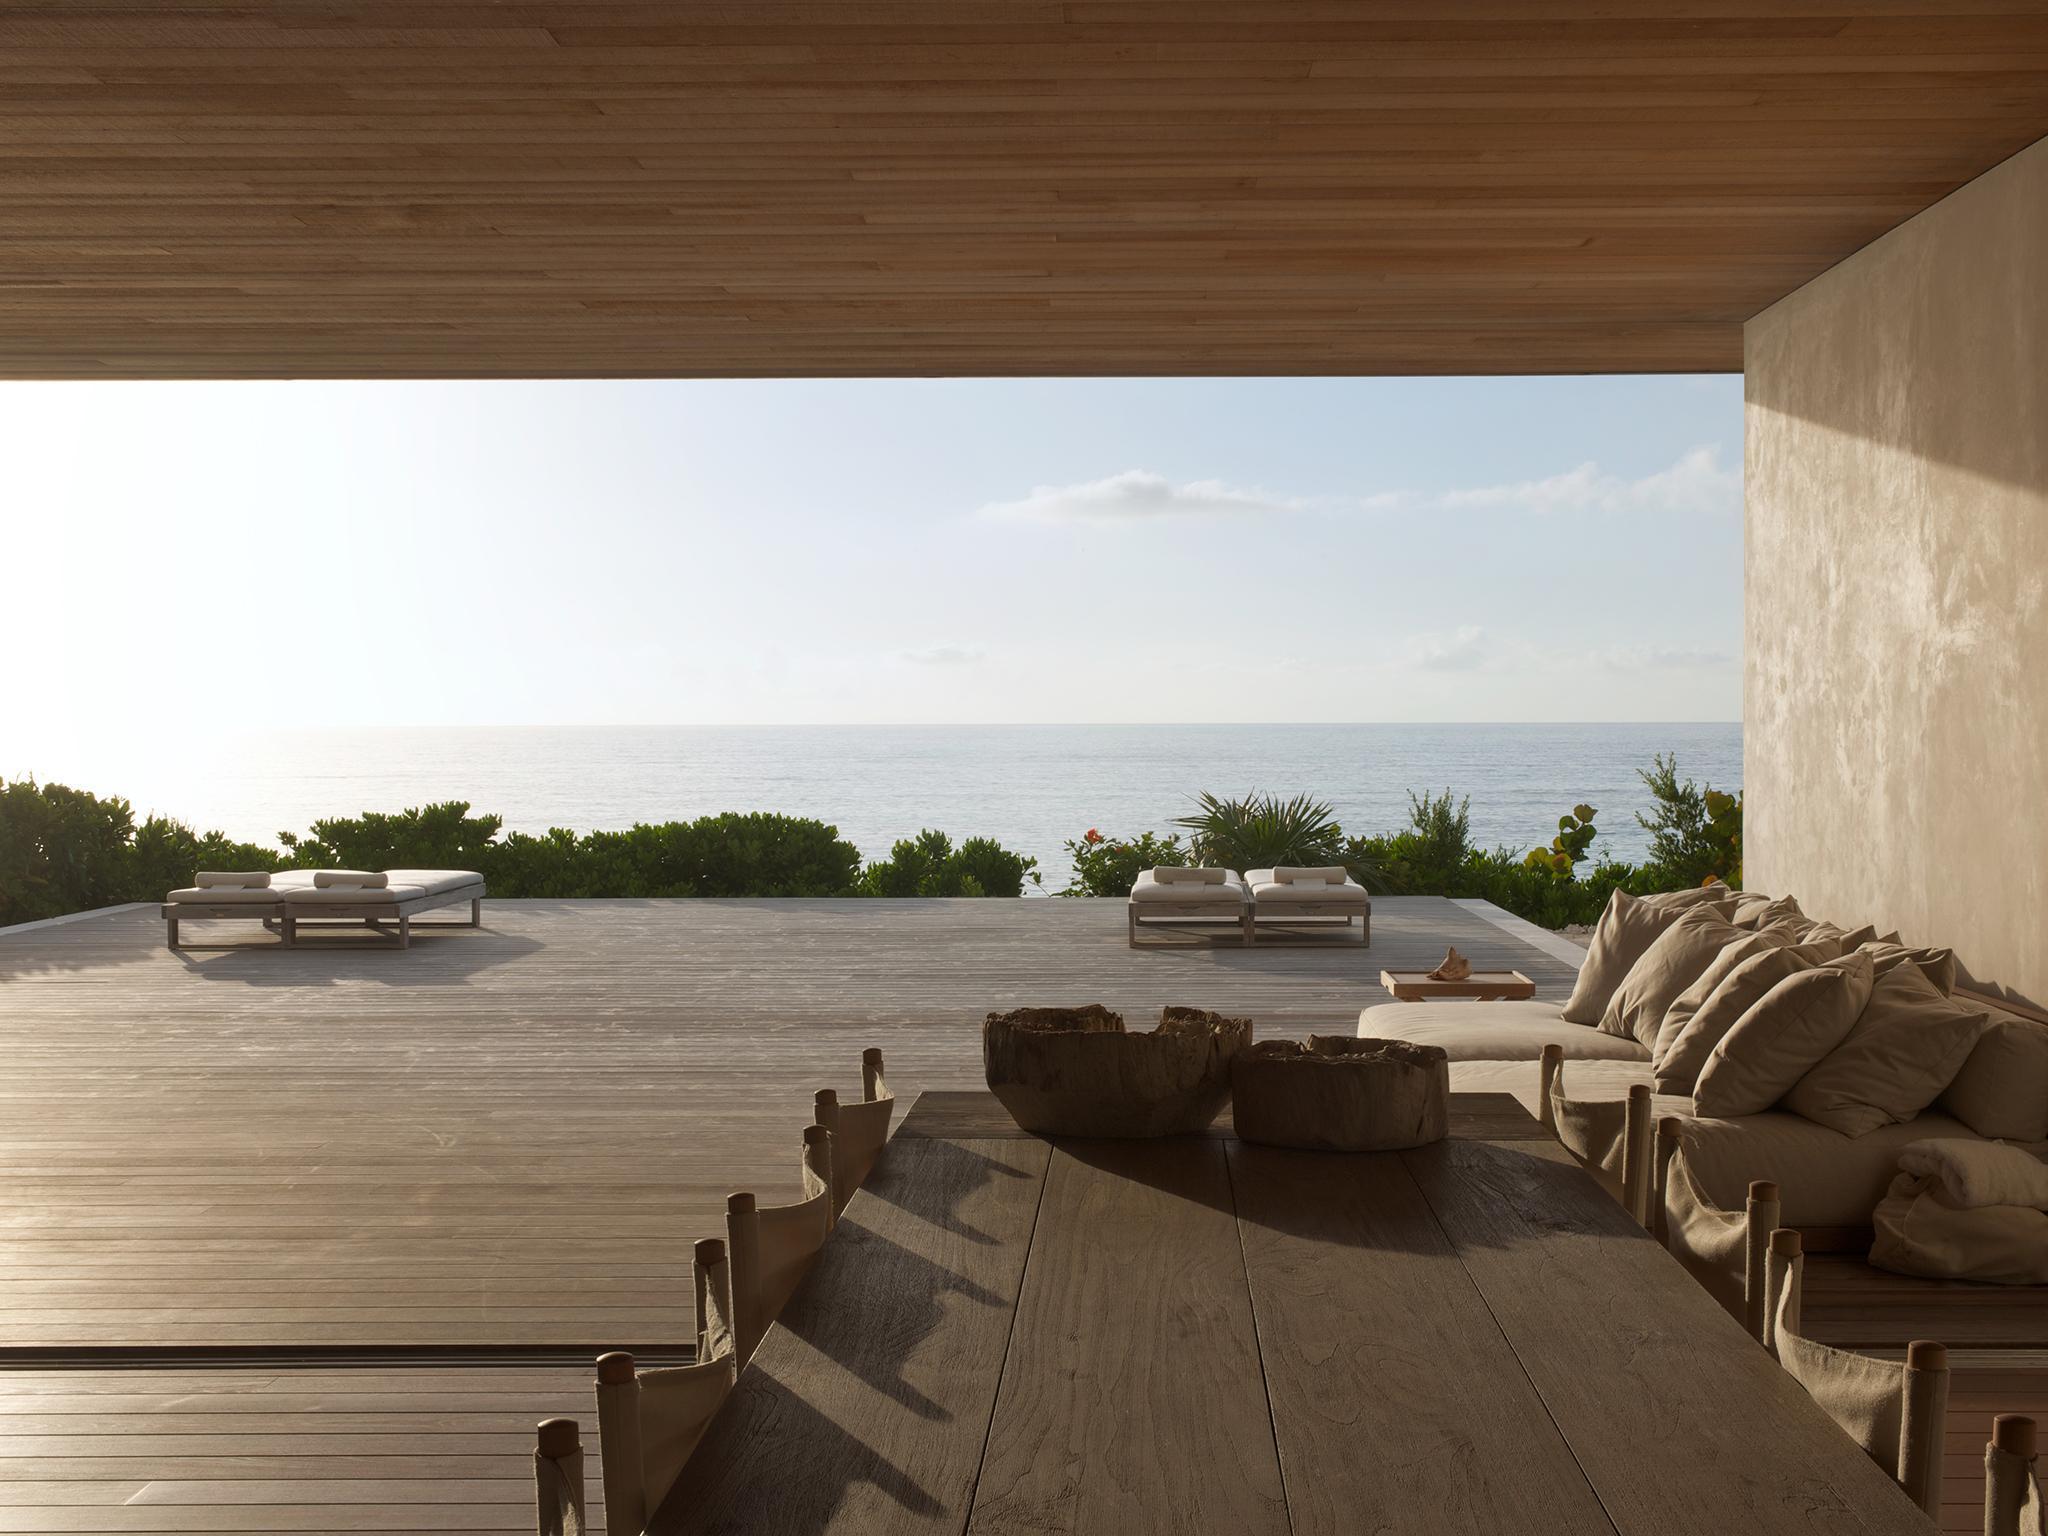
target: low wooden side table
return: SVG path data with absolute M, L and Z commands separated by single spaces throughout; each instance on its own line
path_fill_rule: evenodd
M 1528 1000 L 1534 997 L 1535 983 L 1520 971 L 1474 971 L 1465 980 L 1451 981 L 1432 979 L 1427 972 L 1382 970 L 1380 982 L 1395 1000 L 1405 1002 L 1448 1000 Z

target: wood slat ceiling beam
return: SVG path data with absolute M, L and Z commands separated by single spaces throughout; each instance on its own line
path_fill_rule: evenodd
M 1742 320 L 2048 130 L 2048 0 L 1392 0 L 862 0 L 192 3 L 23 0 L 0 11 L 0 378 L 1581 372 L 1739 369 Z

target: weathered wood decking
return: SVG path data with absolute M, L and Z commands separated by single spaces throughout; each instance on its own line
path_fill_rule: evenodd
M 883 1046 L 896 1091 L 980 1086 L 978 1021 L 990 1007 L 1098 1000 L 1143 1016 L 1172 1001 L 1251 1013 L 1263 1033 L 1353 1029 L 1360 1005 L 1381 1000 L 1379 969 L 1432 964 L 1453 941 L 1482 965 L 1521 968 L 1559 996 L 1571 971 L 1447 900 L 1382 901 L 1371 947 L 1129 950 L 1120 902 L 500 902 L 487 905 L 484 930 L 423 933 L 410 951 L 322 937 L 299 946 L 167 952 L 153 916 L 135 911 L 0 938 L 0 1199 L 0 1347 L 457 1345 L 656 1346 L 686 1339 L 688 1242 L 719 1230 L 731 1188 L 793 1189 L 798 1137 L 818 1085 L 857 1089 L 861 1047 Z M 214 928 L 219 939 L 250 941 L 244 923 Z

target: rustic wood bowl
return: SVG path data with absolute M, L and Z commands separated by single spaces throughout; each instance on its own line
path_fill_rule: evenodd
M 1385 1151 L 1419 1146 L 1445 1138 L 1448 1130 L 1448 1054 L 1441 1048 L 1407 1042 L 1349 1037 L 1311 1036 L 1307 1041 L 1279 1040 L 1256 1043 L 1233 1061 L 1231 1078 L 1233 1118 L 1237 1136 L 1244 1141 L 1283 1147 L 1344 1152 Z
M 1145 1139 L 1205 1130 L 1230 1098 L 1230 1061 L 1251 1043 L 1252 1022 L 1189 1008 L 1167 1007 L 1156 1030 L 1140 1033 L 1127 1032 L 1123 1018 L 1098 1004 L 1080 1008 L 1028 1008 L 988 1015 L 983 1028 L 986 1084 L 1021 1128 L 1041 1134 Z

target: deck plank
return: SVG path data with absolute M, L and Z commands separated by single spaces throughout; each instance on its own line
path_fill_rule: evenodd
M 783 1198 L 796 1192 L 794 1137 L 818 1086 L 857 1087 L 860 1049 L 882 1046 L 897 1093 L 981 1087 L 978 1023 L 991 1008 L 1098 1000 L 1143 1018 L 1172 1002 L 1249 1013 L 1262 1035 L 1352 1029 L 1382 966 L 1432 964 L 1452 942 L 1478 963 L 1519 967 L 1561 998 L 1570 969 L 1443 899 L 1386 899 L 1376 905 L 1372 948 L 1129 950 L 1121 903 L 1089 901 L 659 901 L 487 903 L 484 930 L 423 934 L 410 951 L 333 945 L 169 953 L 150 911 L 109 914 L 0 940 L 0 1346 L 542 1345 L 576 1349 L 670 1346 L 689 1339 L 688 1243 L 721 1230 L 724 1196 L 737 1187 Z M 246 936 L 247 927 L 199 926 L 192 938 Z

